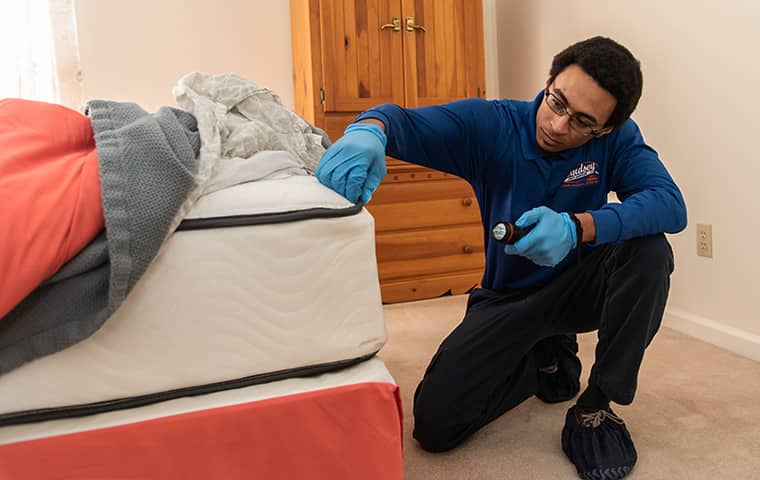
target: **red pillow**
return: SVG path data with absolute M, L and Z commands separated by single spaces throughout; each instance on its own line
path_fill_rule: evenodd
M 58 105 L 19 99 L 0 100 L 0 319 L 42 282 L 54 274 L 58 269 L 86 246 L 104 227 L 97 156 L 92 127 L 87 117 L 71 109 Z

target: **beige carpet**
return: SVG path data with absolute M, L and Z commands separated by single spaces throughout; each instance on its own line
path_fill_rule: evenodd
M 760 364 L 663 327 L 648 350 L 640 373 L 637 397 L 631 406 L 614 408 L 626 421 L 636 444 L 639 460 L 629 479 L 760 479 Z M 560 450 L 560 434 L 565 412 L 572 402 L 554 405 L 544 404 L 534 397 L 490 424 L 453 451 L 441 454 L 431 454 L 423 451 L 411 437 L 413 421 L 411 414 L 413 392 L 430 358 L 441 341 L 461 319 L 467 297 L 459 296 L 419 302 L 386 306 L 385 311 L 389 332 L 389 341 L 380 354 L 400 386 L 405 414 L 405 480 L 464 479 L 578 479 L 573 467 Z M 593 357 L 596 334 L 586 334 L 579 337 L 585 382 Z

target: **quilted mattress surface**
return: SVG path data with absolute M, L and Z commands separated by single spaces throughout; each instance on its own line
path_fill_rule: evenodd
M 353 205 L 309 176 L 295 176 L 277 180 L 265 180 L 234 186 L 201 198 L 178 231 L 167 240 L 162 251 L 122 306 L 95 334 L 70 348 L 36 360 L 0 377 L 0 425 L 15 423 L 15 414 L 98 403 L 107 405 L 120 399 L 159 395 L 148 402 L 164 400 L 159 393 L 246 379 L 249 385 L 306 373 L 313 368 L 364 358 L 378 351 L 387 339 L 377 277 L 374 243 L 374 220 L 365 209 Z

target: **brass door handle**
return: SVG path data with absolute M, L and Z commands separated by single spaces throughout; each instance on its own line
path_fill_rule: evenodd
M 412 17 L 406 17 L 406 30 L 410 32 L 412 32 L 416 30 L 420 30 L 424 32 L 426 32 L 426 28 L 424 26 L 415 24 L 414 18 Z
M 386 24 L 380 26 L 380 30 L 382 30 L 390 28 L 395 32 L 397 32 L 401 30 L 401 23 L 400 18 L 396 17 L 392 17 L 392 23 Z

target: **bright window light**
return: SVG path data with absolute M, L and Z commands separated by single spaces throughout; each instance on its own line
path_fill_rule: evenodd
M 0 0 L 0 98 L 18 97 L 51 102 L 58 102 L 55 84 L 55 68 L 49 0 Z

